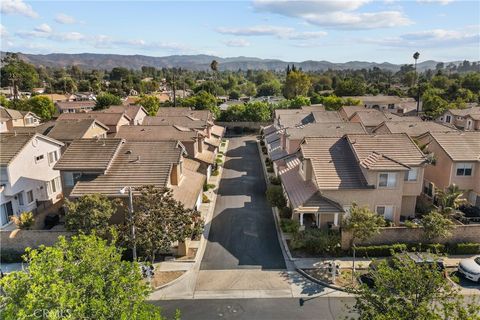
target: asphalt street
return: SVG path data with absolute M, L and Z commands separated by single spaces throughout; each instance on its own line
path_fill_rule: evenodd
M 201 270 L 252 269 L 270 270 L 275 269 L 285 269 L 285 264 L 277 236 L 273 215 L 270 207 L 266 200 L 265 193 L 266 187 L 256 141 L 254 136 L 230 138 L 222 179 L 219 186 L 217 200 L 205 253 L 201 265 Z
M 239 299 L 207 300 L 181 300 L 159 301 L 155 302 L 155 304 L 162 307 L 162 315 L 167 316 L 168 319 L 172 319 L 176 309 L 180 310 L 182 320 L 207 320 L 224 319 L 247 320 L 324 320 L 344 319 L 349 314 L 346 305 L 352 305 L 355 301 L 351 298 L 339 298 L 318 297 L 306 299 L 302 307 L 299 299 L 290 298 L 286 299 Z

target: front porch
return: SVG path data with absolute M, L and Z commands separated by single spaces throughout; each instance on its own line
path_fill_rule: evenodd
M 300 230 L 307 228 L 333 229 L 339 227 L 340 219 L 342 212 L 322 212 L 317 210 L 315 211 L 301 210 L 295 209 L 293 213 L 294 219 L 298 219 L 300 226 Z

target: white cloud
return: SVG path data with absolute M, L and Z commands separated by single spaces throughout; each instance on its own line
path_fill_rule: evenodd
M 250 46 L 250 42 L 244 39 L 234 39 L 225 41 L 224 40 L 224 44 L 230 47 L 246 47 Z
M 1 37 L 5 37 L 9 34 L 8 33 L 5 27 L 1 24 L 0 25 L 0 35 Z
M 55 20 L 57 23 L 64 24 L 73 24 L 77 23 L 76 19 L 73 17 L 63 13 L 60 13 L 56 15 Z
M 418 3 L 437 3 L 441 5 L 447 5 L 453 2 L 455 0 L 417 0 Z
M 480 41 L 480 34 L 478 30 L 478 26 L 469 26 L 459 30 L 454 30 L 436 29 L 414 32 L 403 34 L 399 36 L 376 39 L 367 39 L 366 42 L 392 47 L 411 47 L 417 48 L 440 47 L 444 47 L 466 45 L 477 45 Z
M 17 14 L 32 18 L 37 18 L 38 14 L 33 10 L 31 6 L 23 2 L 23 0 L 2 0 L 1 2 L 0 9 L 1 13 L 6 14 Z
M 358 0 L 348 1 L 344 0 L 330 1 L 329 0 L 323 1 L 319 0 L 315 1 L 298 1 L 276 0 L 255 0 L 253 4 L 255 9 L 294 18 L 298 18 L 311 24 L 333 28 L 354 29 L 367 29 L 384 28 L 409 25 L 413 22 L 400 11 L 357 12 L 356 10 L 360 8 L 372 0 Z
M 264 25 L 257 26 L 248 27 L 240 28 L 236 28 L 220 27 L 216 29 L 218 33 L 239 36 L 274 36 L 281 39 L 300 40 L 310 39 L 322 37 L 327 35 L 327 33 L 323 31 L 307 32 L 299 32 L 294 29 L 289 27 L 285 27 Z
M 52 29 L 48 24 L 44 23 L 34 28 L 35 31 L 42 33 L 51 33 L 52 31 Z

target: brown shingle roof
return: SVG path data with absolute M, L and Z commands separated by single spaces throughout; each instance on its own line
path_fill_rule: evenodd
M 150 141 L 169 140 L 192 141 L 196 139 L 199 134 L 195 131 L 190 130 L 186 131 L 178 127 L 172 126 L 154 126 L 138 125 L 136 126 L 122 126 L 115 136 L 118 138 L 124 138 L 128 140 L 137 140 Z
M 113 128 L 118 125 L 123 117 L 130 122 L 131 118 L 124 114 L 120 113 L 112 113 L 92 111 L 87 113 L 62 113 L 58 118 L 58 120 L 67 120 L 90 119 L 95 119 L 108 126 Z
M 218 137 L 223 137 L 225 130 L 225 128 L 221 126 L 215 125 L 213 125 L 211 129 L 211 134 L 212 134 Z
M 171 187 L 174 198 L 178 201 L 182 202 L 186 208 L 193 208 L 195 205 L 199 195 L 202 192 L 204 183 L 206 179 L 206 176 L 193 170 L 184 167 L 182 180 L 180 181 L 179 185 L 172 185 Z M 189 160 L 185 159 L 184 161 Z
M 168 125 L 166 126 L 179 125 L 188 128 L 198 129 L 202 129 L 206 127 L 208 123 L 204 120 L 197 119 L 190 116 L 156 116 L 149 116 L 145 117 L 142 123 L 144 125 Z
M 15 159 L 15 158 L 23 149 L 27 143 L 33 139 L 43 139 L 58 144 L 59 146 L 63 146 L 63 143 L 59 141 L 53 139 L 39 134 L 21 133 L 0 133 L 0 143 L 1 147 L 0 158 L 0 165 L 6 166 Z
M 79 109 L 81 110 L 85 108 L 91 108 L 95 107 L 96 102 L 92 100 L 88 100 L 90 101 L 62 101 L 56 102 L 56 105 L 58 109 L 62 110 L 75 109 Z
M 289 128 L 285 129 L 286 135 L 291 139 L 302 139 L 305 137 L 341 137 L 346 134 L 366 134 L 366 130 L 361 123 L 338 122 L 336 123 L 312 123 L 297 127 L 293 128 Z
M 412 166 L 418 166 L 425 163 L 426 158 L 420 150 L 407 134 L 399 134 L 371 135 L 347 135 L 347 138 L 360 164 L 366 168 L 373 170 L 405 170 Z
M 337 111 L 314 111 L 316 112 L 312 112 L 312 114 L 316 123 L 320 123 L 337 122 L 341 122 L 343 121 L 339 115 Z
M 172 164 L 179 163 L 183 150 L 181 145 L 174 141 L 126 141 L 121 147 L 105 174 L 101 175 L 90 181 L 78 181 L 69 196 L 78 197 L 87 194 L 96 193 L 100 193 L 108 196 L 115 197 L 119 195 L 119 190 L 126 186 L 137 187 L 145 185 L 153 185 L 157 187 L 166 187 L 168 182 Z
M 473 114 L 480 114 L 480 107 L 469 107 L 471 108 L 459 109 L 449 109 L 448 111 L 452 114 L 456 116 L 465 116 Z
M 83 119 L 81 120 L 64 120 L 56 121 L 53 127 L 48 133 L 47 136 L 62 141 L 70 141 L 75 139 L 79 139 L 83 138 L 88 131 L 94 124 L 103 128 L 107 133 L 108 127 L 98 121 L 94 119 Z
M 367 183 L 358 165 L 354 155 L 345 138 L 323 138 L 307 137 L 300 146 L 303 157 L 311 160 L 312 165 L 315 178 L 318 189 L 355 189 L 368 188 Z
M 366 110 L 364 106 L 342 106 L 339 112 L 342 111 L 346 114 L 346 118 L 348 118 L 344 120 L 348 120 L 356 113 L 354 112 Z
M 108 108 L 102 111 L 102 112 L 111 113 L 125 113 L 130 119 L 134 119 L 138 113 L 142 110 L 147 114 L 149 113 L 140 105 L 118 105 L 116 106 L 111 106 Z
M 412 137 L 416 137 L 421 135 L 427 132 L 446 132 L 457 131 L 457 130 L 439 123 L 427 121 L 426 122 L 416 121 L 386 121 L 373 130 L 374 133 L 377 130 L 382 127 L 386 128 L 390 133 L 405 133 Z
M 480 161 L 480 132 L 432 132 L 428 134 L 443 148 L 450 158 L 454 161 Z
M 82 170 L 104 171 L 109 167 L 114 156 L 124 141 L 120 139 L 107 138 L 109 139 L 82 139 L 74 140 L 61 157 L 54 167 L 55 170 L 59 170 L 72 171 L 81 169 Z
M 157 116 L 161 116 L 165 117 L 170 116 L 189 116 L 205 121 L 211 121 L 213 120 L 211 112 L 208 110 L 191 110 L 190 108 L 172 107 L 160 107 L 157 112 Z

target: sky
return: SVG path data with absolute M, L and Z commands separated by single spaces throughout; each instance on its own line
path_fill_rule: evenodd
M 411 0 L 407 1 L 387 0 L 359 0 L 297 1 L 271 0 L 229 1 L 46 1 L 1 0 L 1 19 L 0 24 L 1 50 L 28 53 L 95 53 L 134 54 L 161 56 L 180 54 L 205 54 L 227 57 L 245 56 L 298 62 L 308 60 L 325 60 L 333 62 L 364 61 L 400 63 L 411 63 L 413 52 L 420 52 L 420 60 L 450 61 L 463 60 L 480 60 L 480 1 L 442 0 Z

